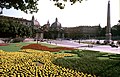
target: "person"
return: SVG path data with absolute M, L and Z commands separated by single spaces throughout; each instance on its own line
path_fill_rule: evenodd
M 110 45 L 111 47 L 115 47 L 118 48 L 118 45 L 115 44 L 113 40 Z
M 120 47 L 120 41 L 117 41 L 117 43 Z
M 78 42 L 80 45 L 80 40 Z
M 112 41 L 111 43 L 113 46 L 114 42 L 114 41 Z

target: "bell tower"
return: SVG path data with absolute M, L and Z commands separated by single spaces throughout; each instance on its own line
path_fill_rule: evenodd
M 34 23 L 35 19 L 33 14 L 32 19 L 32 24 L 30 25 L 34 26 Z

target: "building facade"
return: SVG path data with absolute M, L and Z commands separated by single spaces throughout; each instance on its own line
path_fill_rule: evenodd
M 85 26 L 71 27 L 65 27 L 64 29 L 65 35 L 67 38 L 80 39 L 78 38 L 85 39 L 89 39 L 94 38 L 98 36 L 100 30 L 100 26 L 99 25 L 97 26 Z
M 6 16 L 0 15 L 0 20 L 10 20 L 17 23 L 22 24 L 26 26 L 31 26 L 40 27 L 40 25 L 38 21 L 36 20 L 35 20 L 34 16 L 32 16 L 32 20 L 22 19 L 24 18 L 18 18 Z
M 22 27 L 21 30 L 18 31 L 18 28 L 21 26 L 26 26 L 24 27 L 28 26 L 27 27 L 36 29 L 36 30 L 40 28 L 40 25 L 38 21 L 36 20 L 35 19 L 33 15 L 31 20 L 24 19 L 22 18 L 18 18 L 6 16 L 0 15 L 0 22 L 7 21 L 10 25 L 11 23 L 9 22 L 12 22 L 17 23 L 18 26 L 19 23 L 19 27 L 13 27 L 9 28 L 10 30 L 13 29 L 12 31 L 16 29 L 18 32 L 22 32 L 20 31 L 24 29 Z M 15 35 L 20 35 L 18 34 L 23 35 L 21 34 L 25 35 L 26 36 L 25 34 L 27 33 L 23 31 L 22 34 L 18 33 L 15 33 Z M 5 35 L 5 37 L 8 37 L 10 36 Z M 4 35 L 3 33 L 2 36 L 0 37 L 4 37 L 3 35 Z M 8 31 L 4 32 L 5 33 Z M 13 23 L 13 25 L 14 25 L 14 24 Z M 20 25 L 21 24 L 23 25 Z M 32 30 L 32 29 L 31 28 L 31 30 Z M 35 30 L 34 29 L 34 31 L 35 31 Z M 24 32 L 24 33 L 23 34 L 23 32 Z M 34 34 L 34 36 L 35 36 L 35 35 Z
M 59 21 L 58 23 L 58 18 L 55 19 L 55 23 L 54 21 L 51 25 L 49 22 L 49 20 L 45 25 L 41 26 L 40 26 L 39 22 L 36 20 L 35 19 L 33 15 L 31 20 L 27 20 L 22 18 L 17 18 L 13 17 L 3 16 L 1 14 L 0 19 L 1 20 L 13 20 L 15 22 L 22 24 L 26 26 L 34 26 L 34 30 L 35 28 L 37 32 L 36 33 L 36 37 L 37 39 L 41 39 L 45 38 L 48 39 L 52 39 L 63 38 L 61 39 L 66 38 L 79 39 L 81 38 L 86 39 L 90 38 L 88 39 L 95 37 L 97 37 L 99 33 L 100 29 L 100 25 L 94 26 L 85 26 L 69 27 L 62 27 L 61 23 Z
M 32 25 L 32 21 L 31 20 L 27 20 L 22 18 L 18 18 L 6 16 L 0 15 L 0 20 L 12 20 L 14 22 L 25 25 L 30 26 Z
M 64 38 L 64 31 L 62 27 L 60 21 L 59 23 L 57 17 L 55 20 L 55 22 L 54 22 L 50 25 L 49 21 L 46 23 L 48 24 L 46 24 L 42 27 L 44 32 L 44 38 L 52 39 L 63 38 Z

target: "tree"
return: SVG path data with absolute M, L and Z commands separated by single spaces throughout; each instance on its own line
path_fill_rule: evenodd
M 114 25 L 112 28 L 112 35 L 115 36 L 120 36 L 120 25 Z
M 70 2 L 71 4 L 72 5 L 76 3 L 77 2 L 81 3 L 83 0 L 52 0 L 53 1 L 55 2 L 55 6 L 59 7 L 60 9 L 64 9 L 65 5 L 66 2 Z M 51 0 L 50 0 L 50 1 L 51 1 Z
M 38 2 L 40 0 L 0 0 L 0 9 L 1 7 L 0 15 L 2 12 L 3 8 L 9 9 L 13 7 L 14 9 L 23 11 L 23 12 L 27 13 L 31 13 L 31 14 L 35 12 L 36 13 L 37 13 L 39 9 L 37 8 Z M 80 2 L 80 3 L 84 0 L 68 0 L 70 1 L 66 0 L 49 0 L 55 2 L 55 6 L 59 7 L 60 9 L 64 9 L 65 5 L 66 2 L 70 2 L 71 4 L 72 5 L 76 3 L 76 2 Z
M 99 33 L 101 34 L 99 35 L 105 37 L 106 31 L 106 27 L 108 26 L 106 26 L 102 28 L 101 29 Z
M 35 33 L 35 29 L 31 26 L 24 25 L 16 22 L 13 20 L 9 20 L 3 19 L 5 20 L 0 20 L 0 37 L 13 37 L 13 38 L 17 36 L 15 35 L 17 35 L 21 37 L 27 36 L 28 37 L 33 37 Z
M 9 9 L 13 7 L 15 9 L 23 11 L 26 13 L 30 12 L 31 13 L 39 11 L 38 10 L 37 5 L 38 5 L 37 1 L 38 3 L 38 0 L 0 0 L 0 8 L 4 9 L 3 8 Z

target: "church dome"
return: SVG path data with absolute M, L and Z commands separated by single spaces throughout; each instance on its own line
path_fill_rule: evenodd
M 51 26 L 51 28 L 54 29 L 61 29 L 61 23 L 59 23 L 57 17 L 55 21 Z
M 36 20 L 34 20 L 34 26 L 36 27 L 40 27 L 40 25 L 38 21 Z

